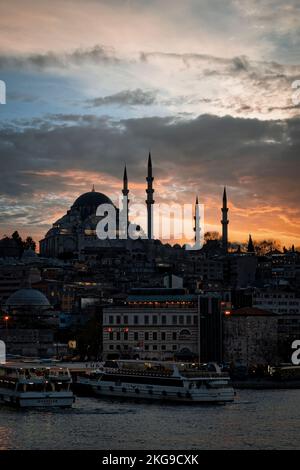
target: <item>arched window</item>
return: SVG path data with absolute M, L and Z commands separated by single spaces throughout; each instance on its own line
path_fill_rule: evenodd
M 180 339 L 185 338 L 189 338 L 191 336 L 191 332 L 187 329 L 182 329 L 179 334 L 179 337 Z

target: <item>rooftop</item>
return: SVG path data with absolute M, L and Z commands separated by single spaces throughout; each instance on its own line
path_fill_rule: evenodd
M 253 307 L 244 307 L 236 310 L 232 310 L 230 316 L 274 316 L 275 314 L 273 312 L 262 309 L 257 308 Z

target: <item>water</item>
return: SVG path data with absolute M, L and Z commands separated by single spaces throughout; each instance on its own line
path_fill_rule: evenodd
M 94 398 L 79 397 L 73 409 L 48 411 L 27 411 L 0 407 L 0 449 L 130 449 L 177 449 L 181 450 L 222 449 L 300 449 L 300 390 L 279 390 L 257 391 L 244 390 L 239 392 L 234 403 L 223 406 L 188 406 L 110 401 Z

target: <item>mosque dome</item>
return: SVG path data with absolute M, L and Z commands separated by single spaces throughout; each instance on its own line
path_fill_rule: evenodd
M 6 301 L 6 307 L 12 307 L 16 308 L 21 307 L 45 307 L 50 308 L 50 304 L 48 300 L 44 294 L 38 290 L 29 287 L 27 288 L 22 288 L 13 293 Z
M 87 207 L 92 206 L 92 207 L 96 206 L 96 207 L 102 204 L 113 204 L 111 200 L 105 195 L 102 193 L 94 191 L 90 191 L 90 192 L 85 193 L 78 197 L 75 201 L 72 207 L 81 209 Z
M 93 190 L 89 192 L 83 194 L 78 197 L 75 201 L 71 209 L 77 209 L 80 213 L 83 219 L 95 213 L 98 206 L 104 204 L 108 204 L 113 205 L 113 203 L 107 196 L 102 193 L 95 191 L 93 187 Z

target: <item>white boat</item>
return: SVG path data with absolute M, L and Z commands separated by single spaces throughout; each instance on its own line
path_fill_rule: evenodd
M 54 407 L 71 407 L 74 401 L 74 395 L 70 388 L 72 381 L 71 375 L 68 369 L 55 366 L 46 367 L 35 363 L 21 363 L 19 364 L 5 364 L 0 365 L 0 403 L 7 404 L 23 408 Z
M 99 396 L 130 398 L 138 398 L 152 400 L 158 400 L 182 402 L 207 403 L 222 403 L 234 401 L 234 392 L 228 373 L 222 373 L 218 365 L 214 363 L 203 365 L 187 363 L 144 361 L 124 361 L 118 360 L 105 363 L 101 369 L 77 377 L 77 385 L 82 389 L 86 388 Z

